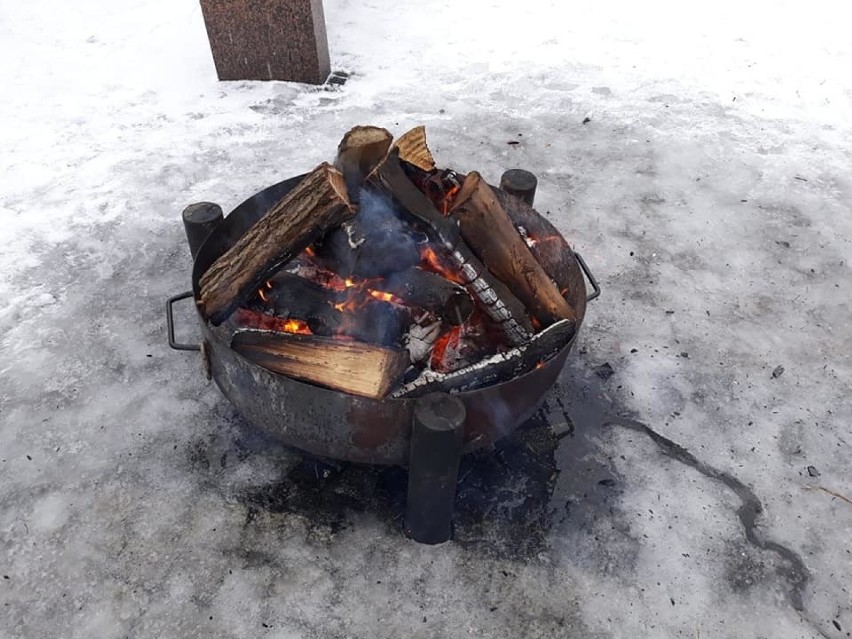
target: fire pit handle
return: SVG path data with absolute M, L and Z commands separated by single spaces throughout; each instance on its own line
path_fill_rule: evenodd
M 192 297 L 194 292 L 189 291 L 172 297 L 167 300 L 166 308 L 167 328 L 169 345 L 173 350 L 194 351 L 201 351 L 201 346 L 197 344 L 187 344 L 177 343 L 175 339 L 174 320 L 172 307 L 174 303 Z
M 592 287 L 593 292 L 587 295 L 586 301 L 589 302 L 599 297 L 601 290 L 597 280 L 591 272 L 587 264 L 580 253 L 575 251 L 574 254 L 585 276 L 588 280 Z

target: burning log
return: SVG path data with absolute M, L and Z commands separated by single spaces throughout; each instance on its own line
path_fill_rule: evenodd
M 215 261 L 200 280 L 200 306 L 203 313 L 214 325 L 219 325 L 239 306 L 250 298 L 275 271 L 294 257 L 325 232 L 353 216 L 355 212 L 348 199 L 343 176 L 327 163 L 323 163 L 304 179 L 243 235 L 233 247 Z
M 294 274 L 279 271 L 258 293 L 258 297 L 249 303 L 247 307 L 257 311 L 272 311 L 273 316 L 283 319 L 298 319 L 306 323 L 314 334 L 325 336 L 340 334 L 345 323 L 343 313 L 332 306 L 339 300 L 333 297 L 334 293 L 321 285 Z
M 440 275 L 412 267 L 388 276 L 381 281 L 371 285 L 373 289 L 389 293 L 402 300 L 404 304 L 425 310 L 452 325 L 460 325 L 470 316 L 474 306 L 469 293 L 462 287 L 446 279 Z
M 404 349 L 388 348 L 352 341 L 343 341 L 324 337 L 249 330 L 235 332 L 230 346 L 242 356 L 260 366 L 277 373 L 337 390 L 375 399 L 385 398 L 399 384 L 408 365 L 409 357 Z
M 470 172 L 466 178 L 450 212 L 459 222 L 462 237 L 491 272 L 512 290 L 545 328 L 560 320 L 576 321 L 576 315 L 557 287 L 532 254 L 524 239 L 520 236 L 512 221 L 497 199 L 492 189 L 477 172 Z
M 427 369 L 415 380 L 398 388 L 390 397 L 394 398 L 413 398 L 436 392 L 460 392 L 472 390 L 511 379 L 529 372 L 552 357 L 568 344 L 574 336 L 574 323 L 568 320 L 562 320 L 553 324 L 536 335 L 526 344 L 496 355 L 450 373 L 440 373 Z
M 445 250 L 454 270 L 458 272 L 461 282 L 482 305 L 486 313 L 500 326 L 510 343 L 517 345 L 527 342 L 532 334 L 532 327 L 526 315 L 526 311 L 522 303 L 484 267 L 460 238 L 457 221 L 443 217 L 425 195 L 417 189 L 404 172 L 400 163 L 397 149 L 392 149 L 387 158 L 368 176 L 366 183 L 374 186 L 393 198 L 425 227 L 428 234 Z
M 351 200 L 357 203 L 361 187 L 365 178 L 381 161 L 385 156 L 390 148 L 393 137 L 391 133 L 385 129 L 373 126 L 357 126 L 346 133 L 339 145 L 337 157 L 334 164 L 335 168 L 343 174 Z
M 254 310 L 270 310 L 277 318 L 301 320 L 308 326 L 313 334 L 321 336 L 345 336 L 362 342 L 388 346 L 398 342 L 410 322 L 407 311 L 391 303 L 362 286 L 354 286 L 340 292 L 289 272 L 278 272 L 258 293 L 258 298 L 248 305 Z

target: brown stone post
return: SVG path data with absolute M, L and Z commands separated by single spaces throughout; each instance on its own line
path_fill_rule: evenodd
M 219 80 L 277 80 L 321 84 L 327 80 L 330 72 L 329 55 L 322 0 L 201 0 L 201 7 Z

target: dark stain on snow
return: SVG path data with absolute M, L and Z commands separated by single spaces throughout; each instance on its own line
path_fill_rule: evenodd
M 645 435 L 667 456 L 731 490 L 741 501 L 736 513 L 745 534 L 741 545 L 735 544 L 725 558 L 727 580 L 734 591 L 742 591 L 767 578 L 769 562 L 788 585 L 788 598 L 794 610 L 803 610 L 803 593 L 810 576 L 801 558 L 792 550 L 763 536 L 757 524 L 763 507 L 753 491 L 732 475 L 705 464 L 689 450 L 638 421 L 625 417 L 603 390 L 603 381 L 576 359 L 568 365 L 540 411 L 514 433 L 491 448 L 466 456 L 460 466 L 454 525 L 454 543 L 465 550 L 487 556 L 521 562 L 534 560 L 552 544 L 580 536 L 594 539 L 590 552 L 604 573 L 620 574 L 635 567 L 642 541 L 635 538 L 620 500 L 628 481 L 620 475 L 600 438 L 607 428 L 623 428 Z M 401 534 L 407 478 L 404 468 L 359 465 L 318 459 L 281 447 L 280 454 L 290 459 L 276 480 L 228 494 L 228 488 L 218 488 L 246 507 L 245 532 L 270 526 L 290 526 L 292 514 L 307 523 L 311 537 L 328 540 L 354 525 L 356 517 L 365 514 L 383 523 L 390 535 Z M 201 475 L 206 486 L 216 486 L 214 474 L 226 472 L 221 464 L 210 464 L 224 455 L 221 446 L 237 448 L 234 464 L 251 461 L 253 455 L 267 454 L 271 442 L 258 435 L 255 444 L 243 440 L 253 437 L 251 427 L 230 410 L 223 411 L 228 419 L 237 423 L 232 442 L 190 440 L 188 452 L 189 469 Z M 241 557 L 242 564 L 252 565 L 257 558 Z

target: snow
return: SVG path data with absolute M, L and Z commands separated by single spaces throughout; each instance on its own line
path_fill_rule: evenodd
M 362 636 L 841 637 L 851 632 L 852 505 L 815 487 L 850 497 L 850 272 L 852 132 L 848 9 L 837 2 L 616 2 L 417 2 L 325 0 L 333 68 L 353 74 L 339 90 L 280 83 L 217 83 L 198 3 L 139 0 L 63 4 L 34 0 L 0 6 L 0 122 L 0 295 L 0 635 L 16 637 L 209 636 Z M 472 462 L 461 499 L 457 541 L 437 547 L 420 547 L 401 536 L 392 473 L 349 468 L 299 481 L 300 457 L 252 430 L 203 377 L 197 357 L 167 349 L 163 301 L 188 287 L 190 261 L 178 215 L 187 203 L 209 199 L 229 209 L 260 189 L 330 158 L 343 131 L 366 122 L 399 131 L 423 123 L 438 161 L 494 179 L 507 167 L 527 167 L 539 176 L 538 206 L 588 260 L 605 291 L 590 307 L 575 353 L 538 418 L 497 456 Z M 182 339 L 193 340 L 193 316 L 185 308 L 177 315 Z M 495 489 L 502 499 L 477 501 L 477 482 Z M 541 473 L 520 464 L 532 451 L 546 462 Z M 605 361 L 617 372 L 604 382 L 590 371 Z

